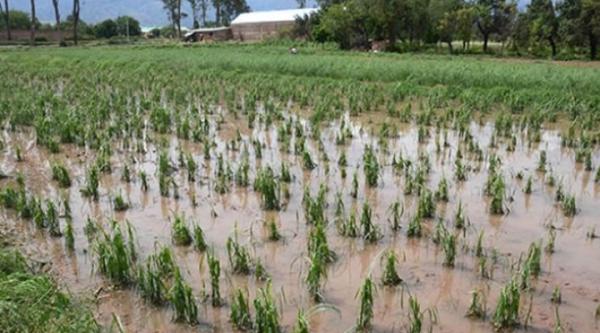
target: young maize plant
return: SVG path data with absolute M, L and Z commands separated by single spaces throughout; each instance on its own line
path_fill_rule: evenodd
M 227 241 L 227 250 L 229 262 L 231 266 L 233 272 L 237 274 L 249 275 L 251 272 L 251 260 L 250 255 L 248 251 L 245 247 L 238 243 L 237 239 L 229 237 Z
M 411 296 L 409 299 L 409 305 L 410 309 L 409 316 L 410 323 L 409 324 L 409 333 L 421 333 L 423 324 L 423 314 L 420 309 L 420 305 L 416 297 Z
M 240 289 L 236 289 L 233 294 L 231 304 L 230 320 L 236 329 L 242 331 L 250 331 L 253 327 L 253 321 L 251 316 L 249 303 L 248 296 Z
M 421 237 L 422 233 L 422 217 L 417 213 L 411 219 L 408 226 L 407 232 L 407 236 L 410 237 Z
M 196 325 L 198 322 L 198 310 L 194 296 L 193 296 L 191 287 L 184 281 L 178 268 L 177 270 L 176 268 L 174 276 L 173 285 L 169 292 L 169 299 L 174 311 L 174 320 L 177 322 L 182 322 L 191 325 Z
M 370 331 L 372 325 L 373 313 L 373 306 L 374 302 L 373 300 L 375 291 L 375 286 L 370 277 L 367 277 L 361 287 L 357 295 L 359 299 L 360 303 L 359 313 L 357 319 L 356 326 L 356 331 L 361 332 L 366 332 Z
M 167 302 L 168 298 L 168 289 L 167 284 L 170 283 L 176 269 L 177 269 L 173 261 L 173 256 L 169 248 L 164 247 L 157 252 L 146 259 L 145 265 L 138 266 L 137 271 L 137 287 L 142 297 L 147 301 L 155 305 L 161 305 Z
M 171 235 L 173 243 L 177 246 L 189 246 L 192 244 L 193 240 L 190 230 L 186 223 L 184 216 L 180 215 L 175 215 L 173 222 L 172 227 Z
M 112 283 L 121 286 L 127 285 L 134 281 L 134 271 L 136 254 L 135 249 L 135 240 L 129 224 L 128 227 L 128 237 L 124 236 L 117 221 L 113 221 L 111 231 L 102 230 L 102 237 L 94 242 L 93 250 L 96 257 L 96 262 L 99 272 L 106 276 Z
M 390 250 L 386 254 L 384 261 L 385 261 L 382 279 L 382 283 L 386 286 L 397 286 L 404 281 L 398 275 L 396 266 L 398 263 L 398 259 L 394 251 Z
M 362 234 L 364 240 L 370 243 L 373 243 L 379 240 L 383 236 L 377 225 L 373 224 L 372 219 L 372 211 L 370 205 L 366 201 L 363 206 L 360 223 L 361 224 Z
M 519 312 L 521 296 L 521 291 L 518 284 L 514 278 L 504 287 L 503 287 L 500 293 L 492 321 L 493 324 L 496 329 L 507 329 L 515 326 L 519 324 Z
M 69 188 L 71 185 L 71 180 L 68 171 L 64 165 L 60 163 L 56 163 L 52 165 L 52 179 L 58 182 L 59 186 L 63 188 Z
M 209 269 L 211 284 L 211 302 L 213 306 L 217 307 L 222 305 L 222 300 L 220 294 L 220 275 L 221 271 L 219 259 L 214 255 L 214 250 L 210 250 L 206 252 L 207 262 Z
M 378 180 L 380 169 L 379 163 L 371 145 L 367 145 L 364 152 L 363 159 L 364 167 L 363 167 L 367 183 L 371 187 L 376 187 L 378 183 Z
M 398 201 L 395 202 L 390 205 L 389 210 L 391 217 L 389 218 L 392 231 L 396 232 L 400 230 L 401 228 L 401 219 L 404 214 L 404 206 Z
M 254 189 L 261 195 L 263 206 L 265 210 L 280 210 L 280 187 L 279 183 L 276 179 L 273 170 L 269 167 L 266 168 L 261 170 L 258 173 L 254 183 Z
M 471 292 L 472 296 L 471 302 L 469 308 L 467 312 L 467 316 L 474 318 L 485 319 L 486 313 L 485 303 L 482 304 L 483 300 L 483 293 L 479 290 L 475 290 Z
M 259 289 L 257 297 L 254 301 L 255 317 L 254 327 L 256 332 L 277 333 L 281 332 L 282 330 L 279 323 L 279 315 L 271 291 L 271 284 L 269 281 L 265 288 Z

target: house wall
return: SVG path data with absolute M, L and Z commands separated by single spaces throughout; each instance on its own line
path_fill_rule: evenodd
M 292 21 L 285 21 L 283 22 L 275 22 L 255 23 L 237 24 L 231 25 L 233 36 L 234 39 L 244 41 L 255 41 L 262 40 L 266 38 L 276 36 L 281 30 L 288 29 L 292 28 L 296 23 Z

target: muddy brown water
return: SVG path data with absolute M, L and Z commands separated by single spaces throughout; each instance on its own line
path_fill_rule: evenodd
M 482 192 L 487 177 L 486 162 L 467 161 L 470 166 L 480 166 L 480 172 L 469 172 L 466 182 L 458 183 L 454 180 L 454 156 L 460 139 L 455 131 L 447 130 L 448 147 L 436 154 L 436 132 L 432 129 L 428 143 L 419 144 L 416 126 L 400 126 L 398 136 L 387 139 L 387 153 L 378 144 L 366 119 L 345 118 L 355 136 L 341 147 L 334 142 L 341 122 L 335 121 L 322 128 L 321 135 L 330 163 L 321 160 L 316 141 L 307 138 L 306 145 L 319 166 L 309 173 L 303 170 L 301 156 L 281 152 L 276 127 L 249 129 L 245 120 L 228 119 L 214 136 L 217 143 L 210 161 L 204 161 L 201 145 L 170 138 L 170 159 L 176 164 L 178 145 L 193 153 L 199 165 L 198 180 L 194 183 L 187 182 L 184 169 L 176 174 L 180 196 L 179 200 L 160 197 L 156 175 L 157 149 L 149 143 L 145 154 L 130 153 L 115 143 L 112 160 L 113 172 L 101 179 L 101 200 L 95 204 L 79 194 L 85 178 L 85 166 L 94 161 L 94 152 L 67 144 L 58 155 L 53 155 L 35 145 L 35 135 L 28 129 L 2 133 L 6 148 L 0 158 L 1 170 L 10 176 L 22 171 L 28 188 L 42 197 L 69 198 L 74 220 L 76 251 L 71 255 L 63 246 L 65 240 L 51 238 L 28 222 L 15 218 L 13 211 L 0 211 L 4 227 L 17 230 L 19 243 L 32 257 L 51 263 L 51 270 L 63 286 L 76 294 L 89 298 L 96 294 L 95 310 L 99 322 L 109 326 L 114 312 L 129 332 L 230 332 L 229 307 L 214 308 L 207 302 L 201 302 L 200 296 L 209 286 L 208 270 L 202 255 L 192 249 L 172 246 L 170 232 L 173 213 L 181 213 L 202 227 L 209 244 L 215 247 L 222 264 L 221 294 L 228 301 L 232 287 L 247 288 L 252 299 L 263 282 L 252 277 L 231 274 L 224 243 L 237 230 L 239 240 L 251 249 L 252 256 L 263 262 L 273 282 L 273 290 L 284 330 L 291 331 L 298 309 L 307 309 L 314 305 L 304 282 L 306 271 L 305 257 L 308 231 L 301 202 L 305 184 L 315 193 L 322 182 L 328 185 L 328 240 L 340 259 L 329 268 L 324 289 L 324 302 L 338 309 L 319 313 L 309 318 L 313 332 L 346 332 L 355 324 L 359 306 L 357 291 L 367 275 L 371 274 L 378 284 L 374 305 L 374 331 L 403 332 L 408 330 L 408 294 L 416 295 L 423 309 L 429 309 L 438 317 L 433 324 L 428 311 L 424 317 L 424 331 L 445 332 L 493 332 L 491 320 L 500 289 L 511 277 L 510 267 L 532 242 L 547 238 L 549 223 L 557 228 L 556 253 L 542 255 L 542 274 L 534 283 L 532 293 L 522 296 L 522 313 L 526 313 L 532 300 L 529 332 L 551 332 L 555 324 L 554 305 L 551 301 L 552 290 L 557 286 L 561 289 L 563 301 L 558 310 L 565 332 L 599 332 L 595 312 L 600 300 L 600 240 L 590 240 L 585 235 L 600 222 L 599 197 L 600 187 L 594 183 L 594 175 L 575 162 L 573 149 L 562 148 L 559 129 L 544 128 L 541 142 L 530 145 L 524 134 L 519 134 L 515 152 L 507 152 L 502 141 L 496 149 L 488 148 L 493 132 L 493 123 L 471 124 L 470 129 L 486 156 L 492 151 L 500 157 L 508 193 L 513 195 L 509 215 L 490 216 L 488 199 Z M 173 323 L 170 309 L 146 304 L 134 290 L 114 290 L 94 269 L 94 258 L 82 228 L 88 215 L 107 223 L 110 218 L 131 222 L 135 229 L 140 254 L 144 257 L 152 253 L 157 244 L 171 245 L 186 279 L 198 297 L 201 325 L 193 327 Z M 416 196 L 403 195 L 403 177 L 391 170 L 391 155 L 399 153 L 415 162 L 420 153 L 429 156 L 432 167 L 427 183 L 434 190 L 442 176 L 449 180 L 450 202 L 437 204 L 437 214 L 451 222 L 459 201 L 464 204 L 470 225 L 459 238 L 455 268 L 443 266 L 443 251 L 427 237 L 416 239 L 406 238 L 406 227 L 416 208 Z M 234 138 L 237 128 L 249 146 L 252 179 L 259 166 L 271 165 L 278 171 L 282 160 L 289 162 L 294 179 L 289 188 L 292 197 L 282 211 L 265 213 L 253 188 L 231 187 L 229 193 L 221 195 L 212 191 L 217 153 L 222 153 L 234 170 L 240 153 L 226 150 L 225 144 Z M 374 220 L 384 232 L 384 237 L 374 245 L 338 236 L 333 223 L 334 198 L 337 191 L 342 191 L 347 215 L 353 207 L 359 212 L 363 202 L 368 201 L 372 207 Z M 573 218 L 564 217 L 554 200 L 555 189 L 544 184 L 543 175 L 535 170 L 541 149 L 547 150 L 549 163 L 558 181 L 563 181 L 565 192 L 576 196 L 579 213 Z M 399 273 L 404 282 L 404 287 L 390 288 L 379 284 L 381 274 L 380 255 L 384 249 L 393 249 L 400 256 Z M 489 254 L 494 248 L 499 256 L 491 279 L 482 279 L 477 272 L 478 261 L 467 248 L 473 247 L 480 231 L 484 231 L 484 245 Z M 379 187 L 366 188 L 362 166 L 364 144 L 374 144 L 381 167 Z M 127 155 L 137 160 L 130 165 L 133 175 L 144 169 L 149 176 L 150 191 L 142 192 L 138 180 L 126 185 L 119 177 Z M 485 321 L 467 318 L 466 314 L 474 288 L 485 292 L 488 317 Z M 60 189 L 51 179 L 50 161 L 62 160 L 70 172 L 74 184 L 69 190 Z M 388 228 L 389 207 L 396 199 L 404 203 L 403 230 L 395 234 Z M 268 242 L 263 221 L 275 218 L 285 238 L 278 242 Z M 132 204 L 124 213 L 114 213 L 110 196 L 119 192 Z M 521 191 L 526 182 L 515 177 L 519 170 L 534 177 L 533 193 L 528 195 Z M 348 157 L 347 177 L 343 180 L 336 162 L 343 149 Z M 262 159 L 256 159 L 249 139 L 258 137 L 265 145 Z M 356 200 L 349 196 L 354 169 L 359 175 L 359 194 Z M 24 160 L 17 163 L 13 147 L 22 147 Z M 371 115 L 375 124 L 387 121 L 384 116 Z M 427 220 L 424 229 L 432 230 L 435 221 Z M 593 160 L 595 166 L 600 163 L 600 156 L 594 151 Z M 199 206 L 192 206 L 190 193 L 194 193 Z M 13 180 L 9 179 L 1 182 L 3 187 Z

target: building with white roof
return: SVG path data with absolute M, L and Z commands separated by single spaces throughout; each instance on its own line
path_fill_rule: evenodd
M 306 8 L 303 9 L 279 10 L 243 13 L 231 22 L 231 27 L 233 38 L 243 41 L 249 41 L 262 40 L 269 37 L 274 36 L 279 32 L 286 29 L 291 29 L 294 25 L 297 18 L 311 15 L 318 12 L 319 8 Z

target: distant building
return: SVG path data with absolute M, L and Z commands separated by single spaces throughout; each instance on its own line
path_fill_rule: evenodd
M 191 30 L 184 35 L 184 40 L 189 42 L 212 41 L 223 41 L 228 40 L 232 38 L 232 33 L 231 28 L 227 27 L 217 27 L 213 28 L 203 28 L 195 29 Z
M 231 22 L 231 31 L 234 39 L 244 41 L 256 41 L 277 35 L 277 33 L 285 29 L 291 29 L 294 25 L 297 18 L 312 14 L 317 12 L 320 8 L 303 9 L 281 10 L 243 13 Z

